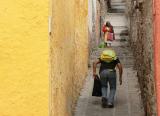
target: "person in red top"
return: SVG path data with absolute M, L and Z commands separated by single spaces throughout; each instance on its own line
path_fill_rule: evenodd
M 114 32 L 113 27 L 108 20 L 104 26 L 103 26 L 102 30 L 104 34 L 104 41 L 107 46 L 108 43 L 111 47 L 111 43 L 114 39 L 115 41 L 115 36 Z

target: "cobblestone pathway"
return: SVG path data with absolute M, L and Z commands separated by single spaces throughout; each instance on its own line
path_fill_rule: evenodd
M 112 109 L 106 108 L 102 108 L 101 105 L 101 98 L 91 96 L 92 93 L 93 83 L 92 73 L 91 68 L 88 73 L 88 77 L 85 84 L 80 96 L 78 102 L 75 112 L 75 116 L 144 116 L 143 108 L 140 95 L 140 91 L 138 83 L 138 80 L 136 76 L 137 72 L 133 69 L 134 63 L 134 58 L 128 44 L 128 40 L 126 18 L 124 12 L 125 6 L 125 2 L 121 0 L 113 0 L 112 5 L 112 9 L 113 7 L 112 13 L 107 13 L 106 18 L 106 20 L 109 20 L 114 27 L 115 32 L 116 36 L 116 40 L 112 45 L 116 52 L 120 60 L 123 65 L 124 70 L 123 77 L 123 85 L 120 86 L 118 82 L 117 83 L 117 90 L 115 100 L 115 107 Z M 90 62 L 91 62 L 97 58 L 103 49 L 97 49 L 92 54 Z

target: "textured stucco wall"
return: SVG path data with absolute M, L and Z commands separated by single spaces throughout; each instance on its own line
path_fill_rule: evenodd
M 101 25 L 100 23 L 101 26 L 101 30 L 102 28 L 105 23 L 106 23 L 106 19 L 108 19 L 106 16 L 108 15 L 106 14 L 108 9 L 107 0 L 99 0 L 100 2 L 100 17 L 101 15 L 100 20 Z M 103 40 L 103 32 L 101 31 L 101 37 L 102 39 L 100 40 Z
M 95 27 L 96 39 L 96 46 L 99 45 L 101 39 L 101 35 L 100 37 L 101 33 L 101 27 L 102 29 L 101 24 L 101 13 L 100 15 L 101 10 L 100 1 L 98 0 L 96 2 L 96 24 L 95 25 L 96 29 Z
M 93 48 L 96 48 L 98 44 L 96 32 L 97 28 L 97 20 L 96 22 L 97 18 L 97 6 L 98 0 L 88 0 L 88 22 L 89 36 L 90 34 L 89 39 L 89 44 L 90 48 L 89 46 L 89 52 L 92 53 Z
M 152 1 L 150 0 L 142 0 L 138 1 L 138 0 L 134 2 L 133 0 L 130 4 L 131 6 L 129 13 L 130 17 L 130 36 L 131 46 L 132 46 L 136 61 L 135 67 L 137 68 L 139 80 L 142 93 L 143 102 L 145 107 L 145 111 L 147 116 L 155 116 L 156 114 L 156 99 L 154 71 L 154 57 L 153 38 L 153 24 L 152 5 Z
M 88 0 L 88 27 L 90 32 L 92 32 L 93 27 L 95 23 L 96 17 L 96 6 L 97 0 Z
M 107 0 L 98 0 L 100 1 L 101 11 L 100 12 L 102 19 L 101 18 L 102 22 L 101 21 L 102 24 L 100 25 L 103 25 L 107 17 L 106 18 L 106 13 L 108 12 L 106 12 L 108 8 L 107 5 Z
M 88 21 L 88 1 L 84 0 L 74 0 L 66 1 L 62 0 L 56 1 L 58 0 L 52 0 L 52 24 L 51 45 L 51 98 L 50 107 L 51 113 L 50 111 L 51 116 L 71 116 L 73 112 L 72 112 L 74 107 L 84 80 L 86 76 L 87 72 L 88 60 L 88 25 L 87 27 Z
M 0 3 L 0 46 L 0 89 L 0 115 L 3 116 L 48 116 L 48 95 L 49 91 L 48 82 L 48 72 L 49 74 L 48 65 L 49 48 L 48 39 L 48 0 L 37 0 L 39 1 L 31 0 L 2 0 Z

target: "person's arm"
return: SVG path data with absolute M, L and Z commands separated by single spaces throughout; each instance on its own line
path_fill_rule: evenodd
M 115 36 L 114 29 L 113 30 L 113 40 L 115 40 Z
M 121 63 L 118 63 L 117 66 L 119 70 L 119 80 L 121 86 L 122 84 L 122 77 L 123 69 Z
M 105 25 L 103 25 L 102 30 L 104 34 L 107 30 Z
M 101 60 L 96 60 L 98 61 L 93 62 L 93 76 L 95 79 L 97 74 L 96 73 L 96 68 L 98 63 L 99 65 L 100 61 Z

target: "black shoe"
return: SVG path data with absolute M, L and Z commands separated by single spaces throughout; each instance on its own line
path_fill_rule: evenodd
M 112 103 L 108 103 L 108 108 L 113 108 L 114 106 L 114 104 Z
M 107 99 L 103 97 L 102 98 L 102 107 L 105 108 L 107 107 Z

